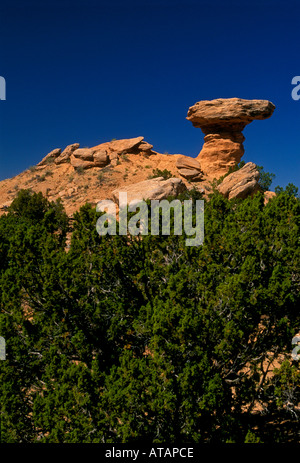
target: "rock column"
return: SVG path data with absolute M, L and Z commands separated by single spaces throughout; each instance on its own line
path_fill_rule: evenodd
M 244 153 L 244 148 L 243 143 L 245 138 L 242 132 L 246 125 L 250 123 L 254 120 L 260 120 L 268 118 L 273 114 L 275 107 L 272 103 L 266 100 L 245 100 L 237 98 L 219 99 L 208 101 L 201 101 L 189 108 L 187 118 L 192 122 L 194 126 L 200 128 L 205 135 L 203 147 L 197 158 L 205 175 L 212 177 L 218 178 L 227 173 L 229 169 L 239 163 Z

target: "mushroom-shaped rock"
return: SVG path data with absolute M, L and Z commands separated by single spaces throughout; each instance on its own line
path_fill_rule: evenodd
M 198 102 L 193 106 L 189 108 L 187 118 L 196 127 L 200 128 L 205 135 L 203 148 L 197 158 L 201 164 L 201 168 L 206 175 L 218 178 L 228 172 L 229 168 L 237 164 L 241 159 L 244 153 L 243 141 L 245 139 L 242 132 L 246 125 L 250 123 L 254 120 L 261 120 L 269 118 L 273 113 L 275 107 L 270 101 L 264 100 L 246 100 L 237 98 L 221 99 L 210 100 L 206 100 Z

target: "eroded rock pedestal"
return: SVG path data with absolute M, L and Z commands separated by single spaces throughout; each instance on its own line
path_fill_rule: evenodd
M 197 158 L 205 175 L 217 178 L 227 173 L 229 169 L 239 163 L 244 153 L 244 149 L 243 142 L 245 138 L 242 133 L 245 126 L 255 120 L 260 120 L 268 118 L 273 114 L 275 107 L 270 101 L 264 100 L 247 100 L 236 98 L 228 99 L 217 99 L 209 101 L 206 100 L 198 102 L 189 108 L 187 118 L 195 127 L 200 128 L 205 135 L 203 147 Z

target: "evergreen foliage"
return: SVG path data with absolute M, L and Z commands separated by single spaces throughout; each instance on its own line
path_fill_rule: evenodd
M 149 176 L 149 179 L 161 177 L 163 177 L 164 180 L 166 180 L 173 177 L 172 173 L 169 170 L 165 169 L 162 170 L 157 168 L 155 169 L 153 169 L 153 174 Z
M 205 238 L 202 247 L 186 247 L 185 236 L 99 236 L 96 231 L 97 211 L 87 204 L 75 214 L 71 229 L 61 203 L 50 203 L 42 195 L 21 190 L 6 215 L 0 216 L 0 335 L 6 339 L 6 360 L 0 363 L 1 442 L 93 443 L 116 442 L 217 442 L 297 442 L 299 425 L 300 377 L 299 364 L 291 359 L 292 339 L 299 330 L 300 282 L 300 199 L 295 197 L 295 187 L 290 185 L 265 205 L 262 192 L 245 200 L 226 200 L 216 191 L 205 205 Z

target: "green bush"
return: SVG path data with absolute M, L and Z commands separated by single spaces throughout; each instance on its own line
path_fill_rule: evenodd
M 291 185 L 265 204 L 262 192 L 243 200 L 227 200 L 216 191 L 205 204 L 205 234 L 203 246 L 186 247 L 184 234 L 165 236 L 97 235 L 96 224 L 101 214 L 87 203 L 69 220 L 60 202 L 49 202 L 42 194 L 21 190 L 6 213 L 0 217 L 0 332 L 6 341 L 7 358 L 0 365 L 1 443 L 132 443 L 138 441 L 153 443 L 221 443 L 230 442 L 299 443 L 300 366 L 291 359 L 292 339 L 299 331 L 300 279 L 300 199 L 294 197 L 295 188 Z M 200 192 L 184 192 L 181 199 L 199 200 Z
M 172 173 L 168 170 L 167 169 L 161 170 L 157 168 L 153 170 L 153 174 L 148 178 L 152 178 L 163 177 L 165 180 L 173 177 Z
M 261 189 L 263 192 L 268 191 L 269 191 L 271 185 L 275 177 L 275 174 L 267 172 L 265 172 L 263 167 L 261 166 L 257 166 L 258 171 L 260 172 L 259 185 Z

